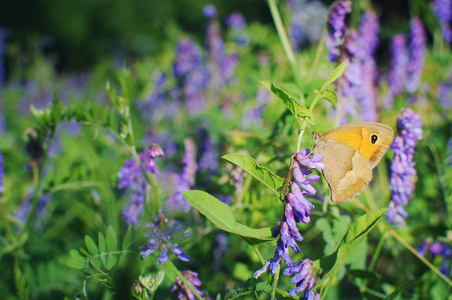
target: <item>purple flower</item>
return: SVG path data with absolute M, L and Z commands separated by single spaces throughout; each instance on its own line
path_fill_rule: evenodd
M 422 123 L 419 115 L 408 108 L 404 108 L 401 112 L 402 117 L 398 119 L 399 134 L 394 140 L 392 146 L 394 153 L 394 157 L 391 166 L 391 177 L 390 182 L 391 196 L 391 200 L 389 204 L 387 215 L 387 221 L 392 223 L 394 228 L 398 226 L 404 227 L 406 225 L 404 220 L 409 214 L 402 208 L 407 205 L 413 194 L 415 188 L 416 172 L 413 159 L 414 153 L 414 148 L 418 140 L 422 139 Z
M 411 49 L 410 58 L 410 62 L 408 66 L 408 74 L 407 81 L 405 87 L 408 92 L 412 93 L 417 90 L 420 85 L 420 79 L 422 71 L 424 65 L 424 61 L 426 49 L 425 42 L 426 44 L 425 37 L 424 28 L 421 20 L 415 17 L 410 24 L 411 30 L 410 51 Z
M 187 138 L 184 142 L 185 146 L 185 154 L 182 160 L 184 164 L 184 167 L 181 174 L 177 174 L 165 175 L 165 178 L 169 176 L 172 182 L 171 185 L 171 193 L 166 203 L 166 207 L 167 211 L 171 214 L 183 212 L 187 212 L 191 209 L 191 205 L 184 199 L 182 192 L 188 190 L 194 186 L 195 182 L 195 178 L 198 167 L 196 161 L 196 146 L 192 139 Z
M 439 85 L 438 90 L 438 95 L 439 101 L 444 109 L 448 109 L 452 108 L 452 71 L 450 72 L 449 79 L 445 82 L 443 82 Z
M 204 16 L 209 19 L 212 19 L 216 17 L 217 12 L 215 6 L 211 4 L 207 4 L 209 5 L 204 6 L 203 11 Z
M 201 144 L 198 150 L 199 154 L 198 163 L 200 173 L 201 172 L 208 172 L 211 174 L 217 173 L 220 167 L 218 159 L 219 156 L 217 148 L 214 143 L 208 132 L 205 128 L 201 127 L 198 131 L 198 134 L 201 141 Z
M 27 192 L 27 193 L 24 201 L 20 204 L 15 213 L 15 217 L 24 225 L 27 223 L 32 207 L 31 201 L 33 197 L 33 191 L 31 190 Z M 38 222 L 45 217 L 47 213 L 47 205 L 51 198 L 51 194 L 45 193 L 39 198 L 37 202 L 36 213 L 36 219 L 38 223 L 36 225 L 36 229 L 42 230 L 44 225 Z
M 6 38 L 8 37 L 9 33 L 8 31 L 0 27 L 0 88 L 5 82 L 5 72 L 6 74 L 4 67 L 4 55 L 6 47 Z
M 393 37 L 391 49 L 392 53 L 391 70 L 389 74 L 389 90 L 388 94 L 385 98 L 384 103 L 385 107 L 388 108 L 392 107 L 394 98 L 396 96 L 403 91 L 408 74 L 407 74 L 409 62 L 409 52 L 406 45 L 406 39 L 403 35 L 399 34 Z
M 344 48 L 340 55 L 342 60 L 349 59 L 348 66 L 338 84 L 338 92 L 341 96 L 341 123 L 347 123 L 347 116 L 355 117 L 360 112 L 361 119 L 364 121 L 374 121 L 378 120 L 377 103 L 378 96 L 377 91 L 377 75 L 376 66 L 373 54 L 378 43 L 378 39 L 377 35 L 379 28 L 377 16 L 373 12 L 369 11 L 362 14 L 359 28 L 359 32 L 355 30 L 348 30 L 346 34 Z
M 121 190 L 126 191 L 128 195 L 132 198 L 130 203 L 125 206 L 122 212 L 122 216 L 128 222 L 126 224 L 137 225 L 139 217 L 143 214 L 143 207 L 146 195 L 148 194 L 149 186 L 144 174 L 143 173 L 139 164 L 133 156 L 131 159 L 124 162 L 124 166 L 119 169 L 118 176 L 118 188 Z M 163 150 L 157 145 L 152 145 L 150 148 L 138 154 L 139 157 L 144 169 L 148 174 L 156 171 L 154 159 L 156 157 L 164 155 Z
M 295 266 L 288 268 L 284 270 L 283 274 L 289 276 L 295 274 L 297 274 L 292 278 L 291 282 L 297 287 L 289 291 L 289 295 L 293 297 L 302 291 L 306 290 L 309 291 L 315 285 L 316 277 L 311 275 L 312 271 L 312 267 L 314 264 L 310 259 L 304 259 L 303 261 Z
M 330 11 L 328 19 L 327 26 L 328 31 L 325 37 L 325 44 L 330 52 L 328 58 L 330 61 L 334 61 L 338 59 L 340 55 L 341 51 L 340 49 L 344 42 L 344 36 L 346 29 L 345 21 L 345 17 L 347 13 L 351 12 L 352 8 L 352 2 L 347 0 L 343 0 L 341 1 L 335 2 L 335 4 Z
M 303 300 L 320 300 L 321 298 L 320 294 L 319 293 L 315 293 L 311 291 L 308 291 L 307 293 L 306 291 L 302 299 Z
M 160 249 L 160 255 L 157 261 L 158 264 L 162 264 L 166 262 L 168 258 L 168 249 L 178 258 L 183 261 L 189 261 L 190 259 L 178 246 L 183 240 L 191 236 L 191 232 L 185 232 L 187 228 L 177 221 L 168 221 L 160 210 L 160 216 L 154 216 L 153 222 L 146 225 L 149 230 L 146 235 L 148 236 L 148 243 L 141 247 L 140 255 L 144 258 L 153 253 L 158 249 Z
M 446 276 L 451 276 L 451 270 L 450 263 L 452 256 L 452 247 L 448 244 L 444 242 L 432 242 L 432 238 L 428 238 L 430 239 L 425 240 L 420 248 L 417 249 L 420 255 L 425 256 L 429 250 L 433 257 L 437 256 L 442 257 L 442 262 L 440 267 L 440 271 Z
M 176 48 L 176 60 L 173 64 L 173 72 L 176 78 L 181 78 L 185 76 L 193 70 L 199 69 L 202 65 L 202 55 L 201 50 L 198 45 L 188 38 L 183 38 L 178 44 Z
M 193 293 L 179 277 L 177 277 L 176 282 L 172 288 L 171 291 L 172 292 L 179 290 L 178 299 L 196 300 L 194 299 L 196 299 Z M 200 296 L 204 296 L 206 294 L 197 288 L 198 287 L 202 284 L 198 277 L 198 273 L 188 270 L 183 270 L 185 271 L 181 271 L 181 272 L 184 277 L 190 284 L 194 289 Z
M 310 212 L 314 207 L 304 196 L 314 195 L 316 191 L 311 185 L 312 182 L 319 180 L 320 176 L 316 175 L 311 175 L 312 171 L 308 168 L 322 169 L 326 166 L 320 162 L 322 155 L 313 156 L 309 149 L 305 149 L 293 155 L 293 167 L 292 172 L 293 176 L 290 191 L 286 196 L 285 207 L 285 212 L 275 226 L 273 232 L 274 237 L 280 236 L 273 258 L 267 260 L 263 267 L 254 273 L 254 277 L 257 278 L 269 269 L 272 276 L 280 266 L 281 259 L 283 259 L 289 268 L 285 269 L 283 273 L 286 275 L 292 275 L 298 273 L 292 279 L 292 283 L 296 284 L 296 288 L 290 291 L 290 295 L 294 296 L 302 291 L 311 289 L 315 282 L 315 276 L 311 276 L 311 269 L 313 262 L 306 258 L 302 263 L 293 262 L 289 255 L 289 247 L 296 252 L 301 251 L 297 243 L 302 241 L 303 237 L 297 228 L 296 224 L 300 222 L 306 223 L 310 221 Z
M 5 177 L 4 168 L 4 159 L 2 154 L 0 151 L 0 202 L 1 204 L 2 196 L 2 195 L 4 191 L 4 175 Z
M 246 21 L 242 14 L 238 12 L 235 12 L 228 16 L 228 17 L 226 21 L 227 26 L 228 26 L 231 33 L 231 40 L 235 41 L 238 45 L 242 47 L 246 47 L 249 43 L 249 38 L 248 34 L 244 31 L 247 25 Z
M 447 145 L 449 152 L 449 163 L 452 167 L 452 138 L 448 141 Z
M 294 50 L 299 51 L 305 46 L 309 44 L 318 42 L 322 34 L 323 28 L 328 16 L 328 9 L 319 1 L 305 1 L 298 0 L 294 1 L 288 1 L 288 4 L 291 14 L 289 34 Z
M 440 23 L 443 36 L 443 37 L 447 42 L 451 42 L 452 40 L 452 30 L 450 24 L 449 24 L 452 19 L 452 2 L 449 0 L 433 0 L 435 1 L 431 2 L 431 6 L 433 11 L 436 15 Z

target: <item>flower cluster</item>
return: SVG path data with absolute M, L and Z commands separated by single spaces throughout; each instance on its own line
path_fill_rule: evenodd
M 388 108 L 392 106 L 394 98 L 404 90 L 410 93 L 416 92 L 420 85 L 420 78 L 424 63 L 425 51 L 425 35 L 423 25 L 421 20 L 415 17 L 410 24 L 411 30 L 409 50 L 406 44 L 406 39 L 403 35 L 399 34 L 393 37 L 392 44 L 392 66 L 389 75 L 389 90 L 384 99 L 384 106 Z
M 452 71 L 449 76 L 449 77 L 448 81 L 444 82 L 441 83 L 438 88 L 438 95 L 439 101 L 443 108 L 447 110 L 451 108 L 452 108 Z
M 220 33 L 219 23 L 212 19 L 208 24 L 206 33 L 207 37 L 206 45 L 207 51 L 208 63 L 207 68 L 209 76 L 209 88 L 215 91 L 219 91 L 225 86 L 234 82 L 234 72 L 239 60 L 238 59 L 238 55 L 235 53 L 227 55 L 225 49 L 225 45 Z
M 452 247 L 448 244 L 444 242 L 433 242 L 431 238 L 425 240 L 421 246 L 421 247 L 417 249 L 420 255 L 425 256 L 429 250 L 433 257 L 438 257 L 436 256 L 442 257 L 442 261 L 441 265 L 440 270 L 445 276 L 450 276 L 451 272 L 451 267 L 447 265 L 450 264 L 452 257 Z
M 31 201 L 33 197 L 33 190 L 29 190 L 26 195 L 24 201 L 20 204 L 15 213 L 15 218 L 25 225 L 27 223 L 30 213 L 32 209 L 32 205 Z M 36 213 L 36 219 L 38 223 L 36 224 L 35 228 L 39 229 L 39 230 L 43 229 L 43 225 L 40 221 L 46 216 L 47 212 L 47 205 L 51 199 L 51 194 L 45 193 L 39 198 L 37 202 Z
M 422 123 L 419 115 L 408 108 L 404 108 L 401 112 L 401 117 L 398 118 L 399 135 L 394 140 L 392 146 L 394 153 L 394 157 L 391 166 L 391 177 L 390 181 L 391 197 L 387 214 L 387 221 L 392 223 L 394 227 L 400 226 L 405 227 L 405 219 L 408 215 L 403 206 L 407 205 L 413 194 L 415 189 L 416 171 L 414 168 L 415 163 L 413 162 L 414 150 L 418 140 L 422 139 Z
M 348 67 L 345 71 L 343 77 L 338 84 L 338 92 L 342 97 L 340 112 L 341 123 L 347 123 L 347 115 L 356 116 L 359 109 L 361 120 L 368 121 L 376 121 L 378 117 L 377 110 L 377 71 L 375 61 L 373 54 L 378 44 L 378 39 L 377 34 L 379 30 L 378 18 L 374 12 L 369 11 L 362 14 L 359 31 L 349 29 L 346 31 L 344 47 L 340 57 L 340 61 L 349 60 Z
M 185 239 L 191 236 L 191 232 L 185 232 L 187 228 L 177 221 L 168 221 L 161 211 L 159 216 L 154 216 L 153 222 L 146 225 L 146 227 L 150 229 L 147 233 L 148 238 L 148 243 L 141 247 L 140 255 L 144 258 L 153 253 L 158 249 L 160 249 L 160 255 L 156 263 L 162 264 L 166 262 L 168 258 L 168 250 L 175 254 L 181 261 L 189 261 L 190 259 L 178 246 L 179 243 Z
M 4 191 L 4 180 L 3 180 L 5 175 L 4 170 L 4 159 L 2 154 L 0 151 L 0 202 L 1 204 L 2 196 L 2 195 Z
M 345 18 L 347 13 L 351 12 L 352 6 L 352 2 L 348 0 L 342 0 L 335 3 L 329 14 L 327 23 L 328 29 L 327 35 L 325 37 L 325 44 L 329 51 L 329 55 L 328 57 L 330 61 L 336 61 L 339 57 L 341 53 L 341 48 L 344 42 L 345 32 L 347 28 L 345 22 Z
M 452 42 L 452 29 L 450 25 L 450 21 L 452 21 L 452 1 L 450 0 L 433 0 L 435 1 L 431 2 L 431 6 L 433 11 L 436 15 L 440 23 L 443 37 L 447 42 Z
M 171 214 L 183 212 L 187 212 L 191 209 L 191 205 L 184 199 L 182 192 L 188 190 L 194 186 L 195 182 L 196 173 L 198 168 L 196 161 L 196 145 L 192 139 L 187 138 L 184 142 L 185 146 L 185 154 L 182 160 L 184 164 L 184 168 L 180 174 L 174 173 L 169 175 L 172 181 L 171 188 L 171 194 L 166 203 L 166 211 Z
M 199 156 L 198 161 L 199 171 L 204 172 L 208 172 L 211 174 L 217 173 L 220 167 L 218 160 L 218 153 L 217 148 L 213 140 L 210 136 L 207 130 L 203 127 L 198 129 L 198 134 L 199 138 L 202 142 L 198 149 L 200 155 Z
M 408 66 L 408 75 L 406 85 L 406 90 L 411 93 L 412 93 L 418 89 L 420 85 L 420 79 L 424 64 L 424 60 L 426 51 L 426 47 L 425 34 L 423 24 L 421 20 L 415 17 L 410 23 L 411 32 L 410 49 L 411 49 L 410 62 Z
M 182 280 L 181 278 L 177 277 L 176 282 L 172 288 L 171 291 L 172 292 L 179 290 L 178 299 L 196 300 L 194 299 L 196 299 L 192 291 L 186 285 Z M 197 273 L 189 270 L 183 270 L 185 271 L 181 271 L 181 273 L 184 277 L 190 284 L 195 291 L 201 296 L 205 295 L 206 294 L 197 288 L 198 287 L 203 283 L 199 280 Z
M 273 258 L 267 260 L 263 267 L 253 274 L 256 279 L 270 268 L 271 274 L 274 274 L 280 266 L 281 257 L 288 267 L 284 272 L 285 275 L 291 275 L 296 274 L 292 279 L 292 283 L 296 284 L 296 288 L 289 291 L 290 295 L 293 296 L 304 290 L 309 290 L 315 285 L 315 276 L 311 275 L 311 269 L 313 262 L 307 259 L 300 263 L 293 262 L 289 255 L 289 247 L 296 252 L 300 252 L 297 241 L 301 242 L 303 238 L 296 225 L 299 222 L 306 223 L 310 222 L 310 211 L 315 207 L 304 197 L 313 195 L 317 192 L 311 184 L 320 179 L 320 175 L 312 175 L 312 169 L 322 169 L 326 166 L 320 162 L 323 156 L 319 155 L 313 156 L 309 149 L 305 149 L 293 155 L 293 166 L 292 168 L 293 180 L 290 186 L 290 192 L 286 194 L 284 215 L 278 221 L 273 231 L 274 236 L 280 236 Z
M 328 9 L 319 1 L 289 0 L 288 1 L 288 6 L 291 13 L 291 16 L 289 33 L 294 50 L 299 51 L 304 47 L 310 45 L 308 44 L 318 42 L 322 34 L 323 28 L 328 16 Z
M 132 196 L 131 202 L 123 209 L 122 214 L 123 218 L 128 222 L 126 224 L 137 225 L 139 217 L 142 215 L 143 211 L 144 200 L 148 192 L 149 186 L 144 174 L 141 169 L 140 165 L 134 157 L 129 160 L 125 161 L 124 166 L 119 169 L 118 176 L 118 188 L 125 191 Z M 144 169 L 148 174 L 156 172 L 154 158 L 165 155 L 163 151 L 158 145 L 152 145 L 150 148 L 138 154 L 140 160 Z
M 247 33 L 246 34 L 245 29 L 247 25 L 246 21 L 242 14 L 238 12 L 235 12 L 228 16 L 226 23 L 231 33 L 231 40 L 236 42 L 240 47 L 244 47 L 248 46 L 249 42 L 249 37 Z
M 208 87 L 209 75 L 204 66 L 201 50 L 195 42 L 188 38 L 183 38 L 178 44 L 176 50 L 176 60 L 173 64 L 173 72 L 179 84 L 174 89 L 173 93 L 177 95 L 179 91 L 181 97 L 183 97 L 187 111 L 191 114 L 197 114 L 206 108 L 207 101 L 202 91 Z

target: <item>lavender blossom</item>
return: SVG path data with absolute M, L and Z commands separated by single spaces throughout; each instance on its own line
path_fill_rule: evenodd
M 322 34 L 323 28 L 328 16 L 328 9 L 319 1 L 310 1 L 296 0 L 294 1 L 288 1 L 288 5 L 291 15 L 289 34 L 293 47 L 295 51 L 300 51 L 302 47 L 309 44 L 318 42 Z
M 315 293 L 311 291 L 308 291 L 307 293 L 306 291 L 302 299 L 303 300 L 321 300 L 321 297 L 319 293 Z
M 4 168 L 4 159 L 2 154 L 0 151 L 0 204 L 2 200 L 2 196 L 4 191 L 4 175 L 5 177 Z
M 217 148 L 214 142 L 205 128 L 202 127 L 197 131 L 201 141 L 201 144 L 198 150 L 199 154 L 198 163 L 200 173 L 201 172 L 208 172 L 211 174 L 217 173 L 220 167 L 218 159 L 219 156 Z
M 406 39 L 403 35 L 399 34 L 393 37 L 391 49 L 392 53 L 391 70 L 389 74 L 389 91 L 384 100 L 384 106 L 388 108 L 392 107 L 393 103 L 394 97 L 401 93 L 404 89 L 408 74 L 407 74 L 409 62 L 409 52 L 406 45 Z
M 390 181 L 391 197 L 387 214 L 387 221 L 392 223 L 393 227 L 399 226 L 404 227 L 405 223 L 404 219 L 409 215 L 402 207 L 407 205 L 413 194 L 415 189 L 416 171 L 414 168 L 415 163 L 413 162 L 414 150 L 418 140 L 422 139 L 422 123 L 419 115 L 408 108 L 404 108 L 401 112 L 401 118 L 398 118 L 399 134 L 394 140 L 392 147 L 394 151 L 394 157 L 391 166 L 391 177 Z
M 18 207 L 15 213 L 16 219 L 20 221 L 24 225 L 27 223 L 32 207 L 31 201 L 34 195 L 32 190 L 29 190 L 26 195 L 24 200 Z M 37 230 L 42 230 L 44 225 L 39 222 L 46 216 L 47 212 L 47 205 L 51 198 L 51 194 L 46 193 L 41 195 L 41 197 L 37 200 L 36 215 L 36 221 L 38 222 L 35 227 Z
M 446 276 L 451 276 L 451 270 L 450 263 L 452 256 L 452 247 L 448 244 L 444 242 L 433 242 L 431 238 L 425 240 L 421 246 L 421 247 L 417 249 L 420 255 L 425 256 L 429 252 L 432 254 L 433 258 L 437 256 L 442 257 L 442 263 L 441 261 L 440 271 Z
M 187 287 L 185 283 L 178 277 L 177 276 L 176 281 L 176 282 L 172 288 L 171 291 L 172 292 L 179 290 L 178 299 L 196 300 L 194 299 L 196 299 L 193 293 L 189 287 Z M 200 296 L 204 296 L 206 294 L 197 288 L 198 287 L 203 283 L 199 280 L 198 275 L 198 273 L 188 270 L 183 270 L 185 271 L 181 271 L 181 272 L 185 279 L 189 282 L 192 287 Z
M 242 14 L 238 12 L 235 12 L 228 16 L 228 17 L 226 21 L 227 26 L 228 26 L 231 33 L 231 39 L 236 42 L 240 47 L 244 47 L 248 46 L 249 42 L 249 37 L 247 33 L 246 34 L 245 29 L 247 25 L 246 21 Z
M 202 54 L 199 46 L 189 39 L 187 38 L 181 40 L 177 46 L 176 51 L 176 60 L 173 64 L 173 71 L 179 86 L 174 90 L 176 95 L 182 92 L 187 110 L 190 114 L 194 115 L 199 113 L 204 110 L 207 104 L 206 99 L 202 92 L 207 88 L 208 78 L 208 73 L 204 68 Z
M 149 230 L 146 235 L 149 236 L 148 243 L 141 247 L 140 255 L 144 258 L 153 253 L 158 249 L 160 249 L 160 255 L 157 261 L 158 264 L 162 264 L 166 262 L 168 258 L 168 249 L 178 258 L 183 261 L 189 261 L 190 259 L 178 246 L 183 240 L 191 236 L 191 232 L 185 232 L 187 228 L 183 226 L 177 221 L 168 221 L 160 210 L 160 215 L 153 218 L 153 222 L 146 225 Z
M 0 88 L 5 82 L 5 72 L 6 74 L 4 67 L 4 55 L 6 48 L 6 38 L 8 37 L 9 33 L 8 31 L 0 27 Z
M 254 277 L 257 278 L 269 269 L 272 275 L 277 271 L 280 266 L 281 257 L 289 268 L 284 270 L 284 275 L 291 275 L 296 274 L 292 279 L 292 283 L 296 284 L 296 288 L 290 291 L 290 295 L 294 296 L 302 291 L 311 289 L 315 283 L 315 276 L 311 276 L 311 269 L 313 262 L 306 258 L 302 263 L 293 262 L 289 254 L 289 247 L 296 252 L 300 252 L 297 241 L 301 242 L 303 237 L 295 224 L 301 222 L 306 223 L 310 222 L 310 211 L 315 207 L 304 197 L 313 195 L 317 192 L 310 183 L 319 180 L 320 176 L 316 175 L 311 175 L 312 171 L 308 168 L 322 169 L 326 166 L 320 162 L 323 156 L 319 155 L 313 156 L 309 149 L 305 149 L 293 155 L 293 167 L 292 172 L 293 176 L 290 191 L 286 196 L 285 207 L 285 212 L 275 226 L 273 232 L 273 236 L 280 236 L 273 258 L 267 260 L 263 267 L 254 273 Z M 306 166 L 307 168 L 301 168 L 301 166 Z
M 209 5 L 204 6 L 203 11 L 204 16 L 209 19 L 212 19 L 216 17 L 217 13 L 215 6 L 211 4 L 207 4 Z
M 426 49 L 426 45 L 424 28 L 421 20 L 415 17 L 410 24 L 411 30 L 410 51 L 411 49 L 410 58 L 410 62 L 408 66 L 408 74 L 407 81 L 405 87 L 408 92 L 412 93 L 418 89 L 420 85 L 420 81 L 421 75 L 423 68 Z
M 218 23 L 212 21 L 208 24 L 206 33 L 207 37 L 206 46 L 208 53 L 208 57 L 209 61 L 208 66 L 208 72 L 210 76 L 209 81 L 209 88 L 215 91 L 219 91 L 225 86 L 234 82 L 234 71 L 238 63 L 238 58 L 237 54 L 233 54 L 227 55 L 225 51 L 225 46 L 223 41 Z
M 182 160 L 185 165 L 181 173 L 182 174 L 172 174 L 170 175 L 172 182 L 171 187 L 172 191 L 170 196 L 166 202 L 166 207 L 167 211 L 171 214 L 183 212 L 187 212 L 191 209 L 191 205 L 184 199 L 182 192 L 188 190 L 194 186 L 195 182 L 195 178 L 198 167 L 196 161 L 196 146 L 193 140 L 187 138 L 184 142 L 185 146 L 185 154 Z
M 451 0 L 434 0 L 431 4 L 432 9 L 439 21 L 441 28 L 442 33 L 444 40 L 448 42 L 452 42 L 452 29 L 450 25 L 450 21 L 452 21 L 452 4 Z
M 330 61 L 334 61 L 338 59 L 341 53 L 340 49 L 344 42 L 344 37 L 346 29 L 345 21 L 345 17 L 347 13 L 351 12 L 352 8 L 352 2 L 347 0 L 340 0 L 342 1 L 335 2 L 335 4 L 330 11 L 327 24 L 328 30 L 327 34 L 325 37 L 325 44 L 330 52 L 328 58 Z
M 128 224 L 137 225 L 140 217 L 143 213 L 143 208 L 146 196 L 150 187 L 143 173 L 139 164 L 133 156 L 130 160 L 125 161 L 124 166 L 119 169 L 118 176 L 118 187 L 119 189 L 127 192 L 132 198 L 130 203 L 125 206 L 121 214 Z M 144 169 L 148 174 L 156 172 L 154 158 L 164 155 L 163 151 L 158 145 L 154 145 L 137 155 L 142 163 Z
M 452 138 L 450 138 L 447 144 L 447 145 L 449 152 L 449 165 L 451 165 L 452 167 Z
M 446 82 L 443 82 L 439 85 L 438 90 L 438 95 L 439 101 L 444 109 L 448 110 L 448 109 L 452 108 L 452 73 L 451 71 L 449 78 Z

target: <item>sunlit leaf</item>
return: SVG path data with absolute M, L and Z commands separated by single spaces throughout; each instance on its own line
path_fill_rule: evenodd
M 230 207 L 213 196 L 203 191 L 191 190 L 183 192 L 183 194 L 185 199 L 194 207 L 199 210 L 199 212 L 206 216 L 210 221 L 220 229 L 237 235 L 250 244 L 255 244 L 274 240 L 271 232 L 271 228 L 269 227 L 259 229 L 255 229 L 236 222 Z
M 268 187 L 279 196 L 278 189 L 283 186 L 285 180 L 272 172 L 270 169 L 261 166 L 257 163 L 255 159 L 249 156 L 241 154 L 227 154 L 222 157 L 223 159 L 241 168 L 264 184 Z

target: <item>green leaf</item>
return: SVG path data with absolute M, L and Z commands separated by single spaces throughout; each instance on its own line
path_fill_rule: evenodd
M 116 251 L 117 249 L 117 237 L 115 231 L 111 225 L 109 225 L 107 229 L 106 242 L 108 251 Z
M 272 172 L 267 168 L 259 165 L 254 158 L 241 154 L 227 154 L 222 157 L 223 159 L 241 168 L 267 186 L 279 196 L 278 189 L 284 185 L 285 180 Z
M 132 226 L 129 225 L 129 226 L 123 240 L 122 245 L 122 250 L 128 250 L 130 246 L 132 238 Z
M 111 253 L 109 253 L 107 257 L 107 262 L 106 266 L 107 270 L 110 270 L 116 265 L 117 259 L 115 255 Z
M 337 95 L 335 91 L 331 89 L 325 89 L 321 91 L 321 94 L 322 98 L 328 101 L 334 106 L 338 105 L 337 104 Z
M 99 251 L 102 253 L 108 252 L 107 251 L 105 237 L 102 232 L 99 232 L 98 235 L 98 241 Z
M 270 241 L 275 239 L 272 235 L 271 228 L 269 227 L 258 229 L 254 229 L 236 222 L 230 207 L 213 196 L 203 191 L 191 190 L 183 192 L 183 194 L 185 199 L 194 207 L 199 210 L 199 212 L 206 216 L 210 221 L 220 229 L 237 235 L 251 245 Z
M 360 217 L 351 224 L 343 238 L 341 243 L 334 253 L 331 254 L 316 261 L 316 265 L 321 268 L 322 268 L 325 275 L 317 285 L 321 284 L 324 281 L 336 275 L 340 268 L 347 260 L 362 240 L 370 231 L 385 214 L 387 210 L 386 208 L 382 208 L 370 212 Z
M 330 75 L 325 82 L 323 87 L 325 87 L 329 85 L 329 84 L 333 82 L 337 79 L 342 76 L 346 68 L 347 68 L 348 60 L 346 60 L 338 66 Z
M 69 253 L 71 257 L 66 263 L 66 265 L 72 268 L 78 269 L 82 269 L 85 267 L 86 263 L 86 258 L 79 254 L 80 253 L 76 250 L 70 250 Z
M 90 236 L 86 235 L 85 238 L 85 243 L 89 252 L 93 255 L 99 254 L 99 251 L 97 247 L 95 242 L 94 241 Z
M 265 87 L 269 90 L 280 99 L 283 101 L 286 106 L 296 118 L 297 124 L 301 127 L 301 118 L 312 124 L 313 122 L 313 117 L 312 113 L 309 109 L 302 105 L 296 100 L 287 93 L 287 92 L 273 84 L 272 82 L 268 81 L 260 81 L 259 83 Z
M 176 276 L 175 267 L 171 260 L 169 258 L 163 265 L 163 269 L 165 273 L 165 274 L 171 282 L 175 282 L 176 280 Z
M 404 283 L 393 291 L 393 292 L 386 297 L 385 300 L 391 300 L 395 299 L 408 288 L 408 286 L 412 284 L 415 280 L 413 279 Z

